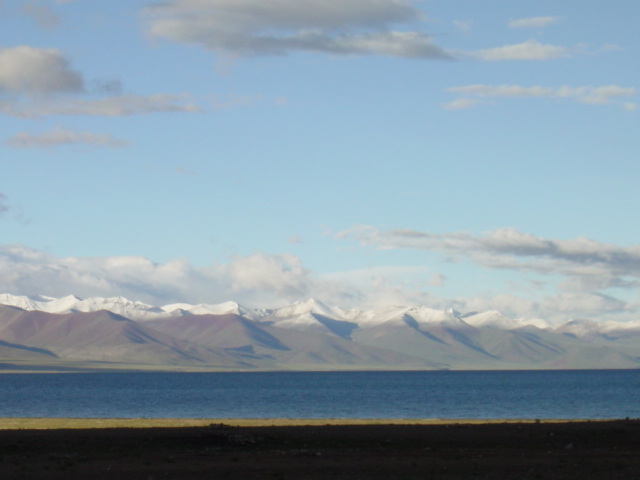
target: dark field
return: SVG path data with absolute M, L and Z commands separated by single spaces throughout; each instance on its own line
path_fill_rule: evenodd
M 122 428 L 30 430 L 0 430 L 0 470 L 2 479 L 223 479 L 429 479 L 640 479 L 640 420 L 621 421 L 407 425 L 339 425 L 230 427 L 222 424 L 200 427 Z

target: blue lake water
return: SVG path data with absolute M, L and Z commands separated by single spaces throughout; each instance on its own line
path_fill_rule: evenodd
M 438 418 L 490 419 L 513 418 L 569 419 L 640 418 L 640 370 L 587 371 L 381 372 L 163 373 L 0 374 L 0 417 L 151 418 Z

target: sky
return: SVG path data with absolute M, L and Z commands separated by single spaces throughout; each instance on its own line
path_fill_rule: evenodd
M 273 308 L 312 297 L 341 308 L 375 308 L 388 305 L 423 305 L 463 312 L 497 310 L 509 316 L 561 322 L 581 317 L 601 321 L 640 320 L 640 167 L 640 34 L 637 27 L 640 3 L 626 0 L 590 1 L 508 0 L 184 0 L 108 2 L 95 0 L 0 0 L 0 291 L 20 295 L 122 296 L 155 305 L 180 302 L 213 304 L 233 300 L 247 307 Z

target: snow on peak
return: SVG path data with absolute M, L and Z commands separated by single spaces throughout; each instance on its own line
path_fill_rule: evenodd
M 10 294 L 4 293 L 6 294 L 0 294 L 0 304 L 12 306 L 26 310 L 30 311 L 37 310 L 37 300 L 24 296 L 18 296 Z
M 479 328 L 489 328 L 505 330 L 512 330 L 528 326 L 532 326 L 541 329 L 548 329 L 549 325 L 547 321 L 541 319 L 533 318 L 528 319 L 522 318 L 512 318 L 507 316 L 496 310 L 490 310 L 482 312 L 474 312 L 464 316 L 464 321 L 473 326 Z
M 478 328 L 493 328 L 506 329 L 508 330 L 517 328 L 523 325 L 513 319 L 505 316 L 500 312 L 495 310 L 490 310 L 479 313 L 475 313 L 471 315 L 465 316 L 464 320 L 469 324 Z
M 319 301 L 312 298 L 305 301 L 296 303 L 283 307 L 274 310 L 270 316 L 280 318 L 286 318 L 313 314 L 325 316 L 334 319 L 344 319 L 344 312 L 340 309 L 336 307 L 330 307 Z
M 417 306 L 401 306 L 385 307 L 364 312 L 355 320 L 364 327 L 371 327 L 386 324 L 392 324 L 405 325 L 409 320 L 418 324 L 445 324 L 448 326 L 468 326 L 459 316 L 459 315 L 454 309 L 444 310 L 440 310 L 427 307 L 422 304 Z
M 235 302 L 229 301 L 218 304 L 200 304 L 194 305 L 183 303 L 178 303 L 166 305 L 160 308 L 162 311 L 175 316 L 186 314 L 197 315 L 203 315 L 207 314 L 214 315 L 233 314 L 238 315 L 242 315 L 245 310 Z
M 77 304 L 82 300 L 74 295 L 70 295 L 60 298 L 41 296 L 32 297 L 24 296 L 17 296 L 9 294 L 0 294 L 0 304 L 10 305 L 30 311 L 41 311 L 51 313 L 66 313 L 72 311 Z
M 75 312 L 91 312 L 101 310 L 107 310 L 126 317 L 134 319 L 138 319 L 143 316 L 155 313 L 154 307 L 140 302 L 134 302 L 122 297 L 114 297 L 110 298 L 94 297 L 86 299 L 82 299 L 74 295 L 70 295 L 59 298 L 44 296 L 31 297 L 2 294 L 0 297 L 0 303 L 15 306 L 22 309 L 32 311 L 40 311 L 57 314 L 63 314 Z

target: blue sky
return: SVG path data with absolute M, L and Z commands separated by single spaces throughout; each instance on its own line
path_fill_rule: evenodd
M 640 35 L 635 24 L 640 6 L 628 1 L 550 1 L 270 0 L 189 0 L 110 2 L 91 0 L 3 0 L 0 9 L 0 291 L 30 295 L 125 296 L 150 303 L 235 301 L 248 306 L 272 307 L 311 297 L 344 307 L 367 307 L 385 304 L 420 304 L 463 311 L 497 309 L 514 316 L 547 318 L 639 319 L 640 229 L 634 213 L 639 210 Z

